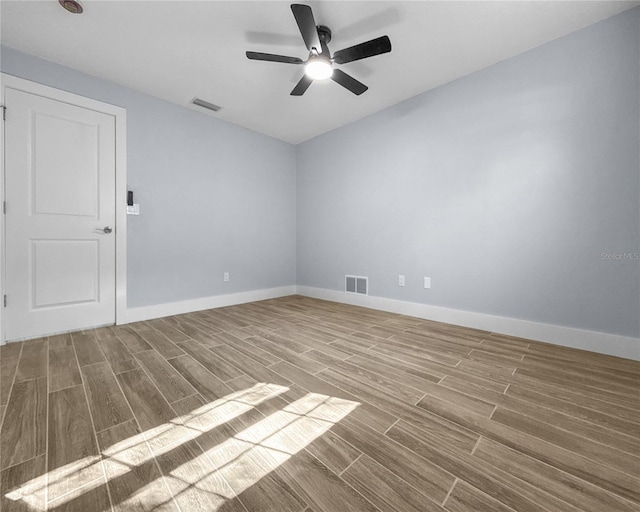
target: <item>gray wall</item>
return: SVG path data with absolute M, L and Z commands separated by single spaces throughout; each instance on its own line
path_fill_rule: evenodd
M 639 336 L 640 284 L 638 260 L 603 259 L 603 253 L 640 253 L 639 65 L 640 8 L 635 9 L 416 97 L 367 118 L 297 146 L 298 243 L 297 248 L 297 284 L 336 290 L 344 289 L 344 274 L 368 275 L 371 295 L 628 336 Z M 423 276 L 432 277 L 432 290 L 422 288 Z M 398 287 L 398 274 L 406 275 L 406 287 Z
M 363 120 L 294 147 L 247 130 L 49 62 L 3 47 L 0 62 L 1 71 L 127 108 L 128 118 L 128 178 L 143 215 L 128 218 L 128 305 L 134 307 L 293 284 L 340 290 L 346 273 L 369 276 L 371 295 L 630 336 L 639 336 L 640 266 L 637 260 L 603 259 L 603 254 L 640 253 L 639 60 L 640 8 L 635 9 L 402 103 Z M 422 289 L 422 276 L 432 277 L 432 290 Z M 398 274 L 406 275 L 406 287 L 397 287 Z M 231 283 L 222 283 L 222 272 L 231 272 Z
M 128 216 L 128 307 L 135 307 L 294 284 L 296 276 L 295 149 L 291 145 L 190 110 L 2 46 L 0 65 L 2 72 L 127 108 L 128 183 L 141 207 L 140 217 Z M 222 283 L 224 271 L 230 272 L 231 282 Z

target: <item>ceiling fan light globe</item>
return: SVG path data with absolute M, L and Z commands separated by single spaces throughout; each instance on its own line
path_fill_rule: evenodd
M 326 79 L 332 77 L 333 71 L 331 64 L 327 60 L 318 58 L 311 60 L 306 64 L 305 69 L 305 73 L 311 78 L 315 80 L 321 80 Z

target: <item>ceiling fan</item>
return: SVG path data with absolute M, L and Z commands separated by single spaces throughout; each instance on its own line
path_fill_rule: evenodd
M 290 94 L 294 96 L 302 96 L 314 80 L 320 80 L 330 78 L 356 95 L 364 93 L 368 87 L 343 71 L 334 67 L 335 64 L 342 64 L 386 53 L 391 51 L 391 45 L 389 37 L 385 35 L 369 41 L 337 51 L 332 56 L 327 46 L 331 39 L 331 30 L 325 26 L 316 26 L 311 6 L 300 4 L 292 4 L 291 9 L 300 31 L 305 45 L 309 52 L 309 58 L 305 61 L 299 58 L 258 52 L 247 51 L 246 55 L 249 59 L 284 63 L 300 65 L 305 64 L 305 73 Z

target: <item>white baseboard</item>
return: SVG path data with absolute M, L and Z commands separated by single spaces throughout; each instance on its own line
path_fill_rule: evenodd
M 296 292 L 300 295 L 375 309 L 478 329 L 550 343 L 629 359 L 640 360 L 640 339 L 636 338 L 566 327 L 486 314 L 391 299 L 299 285 Z
M 126 309 L 126 317 L 118 324 L 123 324 L 186 313 L 234 305 L 292 295 L 296 293 L 296 285 L 228 294 L 155 305 L 132 308 Z
M 636 338 L 566 327 L 486 314 L 403 301 L 381 297 L 354 294 L 341 291 L 297 285 L 288 286 L 223 295 L 127 309 L 126 316 L 120 324 L 147 320 L 168 316 L 286 296 L 295 294 L 411 316 L 514 336 L 636 360 L 640 360 L 640 339 Z

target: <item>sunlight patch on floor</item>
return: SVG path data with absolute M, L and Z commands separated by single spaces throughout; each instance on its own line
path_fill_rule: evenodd
M 257 406 L 289 390 L 289 388 L 272 384 L 260 383 L 248 389 L 230 394 L 157 427 L 127 438 L 102 450 L 102 457 L 90 456 L 40 476 L 5 495 L 11 500 L 23 502 L 33 512 L 41 512 L 47 485 L 50 505 L 60 506 L 80 494 L 90 492 L 105 483 L 102 465 L 108 482 L 125 477 L 131 472 L 157 460 L 161 468 L 166 465 L 172 468 L 163 477 L 175 499 L 181 497 L 200 504 L 205 497 L 207 510 L 215 510 L 253 485 L 307 446 L 356 408 L 360 403 L 311 392 L 212 447 L 202 446 L 203 436 L 250 411 Z M 156 480 L 135 489 L 135 494 L 120 502 L 120 506 L 144 504 L 144 508 L 161 506 L 167 502 L 167 494 L 155 492 Z M 183 462 L 175 467 L 171 467 L 176 461 Z
M 89 456 L 48 472 L 26 483 L 5 495 L 9 500 L 25 502 L 33 512 L 43 510 L 42 503 L 55 501 L 55 505 L 59 506 L 77 495 L 77 490 L 81 488 L 86 493 L 104 484 L 102 463 L 108 464 L 107 473 L 109 480 L 122 476 L 131 470 L 132 466 L 138 466 L 152 459 L 149 449 L 155 450 L 154 455 L 165 453 L 177 445 L 195 437 L 240 415 L 267 400 L 286 392 L 289 388 L 273 384 L 259 383 L 250 388 L 230 394 L 160 426 L 130 437 L 103 450 L 101 456 Z

